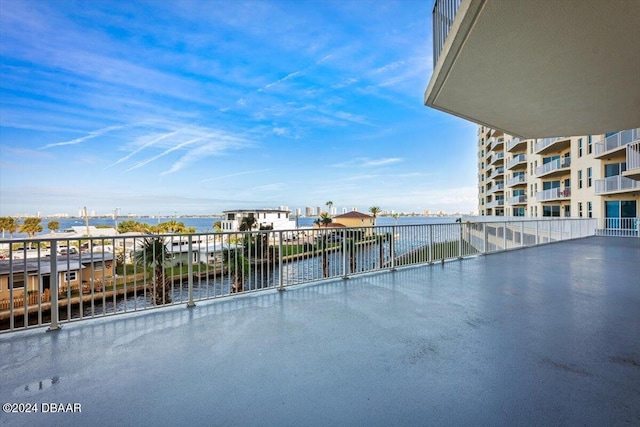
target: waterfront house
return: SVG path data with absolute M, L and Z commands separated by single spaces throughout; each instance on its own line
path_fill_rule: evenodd
M 255 218 L 256 222 L 256 228 L 265 227 L 271 227 L 275 230 L 289 230 L 297 228 L 295 221 L 291 219 L 291 211 L 279 209 L 257 209 L 253 210 L 237 210 L 223 211 L 223 219 L 221 222 L 221 231 L 228 232 L 238 231 L 241 223 L 244 218 Z
M 331 227 L 337 226 L 352 227 L 368 227 L 365 231 L 365 235 L 371 235 L 373 232 L 374 221 L 374 217 L 370 215 L 363 213 L 355 211 L 351 211 L 344 214 L 338 215 L 333 217 L 333 223 L 328 226 Z
M 50 287 L 52 267 L 51 257 L 42 257 L 17 260 L 0 260 L 0 301 L 10 299 L 10 285 L 13 289 L 13 298 L 23 298 L 25 290 L 29 293 L 48 293 Z M 65 292 L 67 288 L 78 290 L 81 284 L 88 286 L 92 283 L 101 284 L 114 276 L 114 254 L 106 252 L 101 254 L 93 253 L 58 257 L 56 267 L 60 292 Z

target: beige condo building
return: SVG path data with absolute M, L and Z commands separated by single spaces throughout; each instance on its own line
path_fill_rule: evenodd
M 640 213 L 640 128 L 605 134 L 533 139 L 522 139 L 479 124 L 477 137 L 478 161 L 478 211 L 480 215 L 492 216 L 569 217 L 585 217 L 604 218 L 614 221 L 627 218 L 637 218 Z

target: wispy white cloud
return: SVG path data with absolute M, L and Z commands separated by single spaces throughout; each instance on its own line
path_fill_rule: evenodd
M 161 153 L 146 160 L 139 162 L 124 171 L 126 172 L 137 169 L 143 166 L 167 155 L 170 153 L 192 144 L 193 144 L 205 138 L 199 137 L 184 142 L 177 145 L 166 150 Z
M 344 162 L 338 163 L 331 165 L 334 167 L 373 167 L 389 165 L 401 162 L 404 160 L 396 157 L 390 158 L 373 159 L 365 158 L 359 158 Z
M 96 138 L 106 133 L 116 130 L 122 129 L 128 126 L 125 125 L 116 125 L 107 127 L 94 131 L 90 132 L 88 135 L 68 141 L 61 142 L 49 144 L 42 147 L 42 149 L 46 149 L 61 146 L 72 145 L 79 144 L 85 141 Z
M 207 157 L 214 155 L 218 155 L 231 149 L 237 149 L 247 145 L 247 141 L 241 139 L 236 137 L 231 137 L 226 135 L 210 134 L 203 138 L 198 139 L 195 141 L 206 139 L 206 142 L 190 150 L 171 166 L 169 170 L 162 172 L 162 175 L 166 175 L 174 173 L 182 169 L 188 165 Z
M 262 92 L 269 89 L 274 86 L 296 77 L 302 74 L 302 71 L 295 71 L 276 81 L 268 84 L 262 88 L 258 89 L 258 92 Z
M 144 149 L 152 146 L 163 140 L 178 134 L 179 131 L 174 131 L 156 137 L 148 142 L 139 147 L 131 152 L 125 156 L 119 159 L 113 163 L 107 166 L 108 167 L 114 166 L 123 162 L 129 159 Z

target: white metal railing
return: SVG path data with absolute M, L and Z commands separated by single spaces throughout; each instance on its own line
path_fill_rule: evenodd
M 483 253 L 506 250 L 549 243 L 559 241 L 596 235 L 597 220 L 588 218 L 568 218 L 538 219 L 527 218 L 519 220 L 507 220 L 503 222 L 492 220 L 485 222 L 469 222 L 469 243 Z
M 510 160 L 509 161 L 506 168 L 510 169 L 517 165 L 521 163 L 526 162 L 526 155 L 524 154 L 520 154 L 516 156 L 515 156 Z
M 626 146 L 626 157 L 627 171 L 631 171 L 635 170 L 640 169 L 640 141 L 636 141 Z
M 512 178 L 508 179 L 507 184 L 507 186 L 512 186 L 523 183 L 526 183 L 526 175 L 522 174 L 524 175 L 519 175 Z
M 264 290 L 283 290 L 287 287 L 327 279 L 346 278 L 352 275 L 459 258 L 497 250 L 593 235 L 596 227 L 587 221 L 558 219 L 554 221 L 525 221 L 495 224 L 469 222 L 352 228 L 330 228 L 202 234 L 119 236 L 89 239 L 90 247 L 82 246 L 88 239 L 48 238 L 2 240 L 0 247 L 6 247 L 0 262 L 0 333 L 48 325 L 50 330 L 58 330 L 59 324 L 177 305 L 193 306 L 196 302 Z M 26 255 L 27 247 L 36 248 L 36 254 Z M 45 248 L 49 250 L 49 256 L 43 256 Z
M 635 129 L 625 130 L 611 135 L 603 140 L 594 143 L 594 150 L 596 157 L 610 151 L 618 149 L 630 143 L 638 141 L 640 138 L 639 133 L 639 129 Z
M 504 183 L 502 182 L 499 183 L 494 185 L 489 189 L 487 191 L 487 195 L 493 194 L 494 193 L 498 191 L 503 191 L 504 189 Z
M 495 153 L 491 158 L 489 165 L 492 165 L 499 160 L 500 160 L 504 159 L 505 155 L 504 152 L 498 152 L 500 153 Z
M 433 29 L 433 67 L 435 68 L 450 29 L 460 4 L 460 0 L 439 0 L 435 1 L 432 13 Z
M 536 200 L 541 202 L 544 201 L 567 199 L 571 197 L 571 191 L 570 187 L 565 187 L 564 189 L 556 188 L 549 189 L 542 191 L 536 192 Z
M 497 207 L 504 206 L 504 200 L 502 197 L 501 199 L 497 199 L 487 203 L 486 207 L 488 208 L 492 208 Z
M 510 151 L 515 147 L 521 143 L 525 142 L 527 140 L 516 137 L 517 138 L 514 138 L 507 143 L 507 151 Z
M 535 145 L 534 149 L 536 153 L 540 151 L 561 140 L 564 140 L 569 138 L 567 137 L 551 137 L 553 138 L 548 138 L 538 139 Z
M 571 158 L 567 156 L 566 157 L 562 157 L 554 160 L 536 168 L 535 173 L 536 176 L 540 176 L 555 171 L 567 168 L 569 168 L 571 164 Z
M 500 175 L 503 175 L 504 173 L 504 168 L 505 167 L 501 166 L 497 168 L 489 175 L 488 180 L 490 180 Z
M 602 218 L 598 220 L 597 235 L 605 236 L 628 237 L 640 237 L 640 218 Z
M 522 204 L 526 203 L 527 199 L 527 196 L 523 194 L 524 195 L 519 195 L 510 197 L 508 200 L 509 204 L 513 205 L 518 204 Z
M 600 194 L 625 191 L 629 190 L 640 189 L 640 182 L 620 175 L 616 175 L 602 179 L 595 180 L 595 194 Z
M 495 149 L 498 146 L 504 143 L 504 137 L 498 137 L 494 139 L 492 138 L 493 140 L 490 145 L 489 148 L 491 150 Z

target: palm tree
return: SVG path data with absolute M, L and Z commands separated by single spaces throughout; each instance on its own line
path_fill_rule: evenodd
M 118 227 L 118 233 L 121 234 L 129 232 L 146 233 L 150 233 L 152 227 L 148 224 L 143 223 L 131 220 L 126 221 L 119 222 Z
M 255 217 L 253 216 L 245 216 L 247 217 L 243 217 L 239 225 L 239 230 L 242 231 L 250 231 L 257 227 L 257 221 Z
M 320 220 L 323 226 L 328 227 L 329 224 L 331 224 L 332 220 L 328 212 L 322 212 L 320 215 Z
M 327 206 L 329 214 L 331 213 L 331 209 L 334 203 L 330 200 L 325 203 L 326 207 Z
M 57 220 L 53 220 L 48 222 L 47 227 L 52 233 L 55 233 L 60 227 L 59 223 Z
M 372 214 L 373 218 L 373 224 L 375 227 L 376 221 L 376 219 L 378 215 L 381 211 L 379 207 L 377 206 L 373 206 L 369 208 L 369 212 Z
M 134 259 L 136 263 L 145 267 L 153 270 L 153 279 L 149 287 L 150 296 L 154 305 L 166 304 L 171 302 L 170 287 L 169 279 L 164 275 L 164 268 L 171 258 L 167 250 L 163 237 L 149 237 L 145 238 L 141 249 L 134 254 Z
M 395 225 L 397 225 L 398 219 L 399 218 L 399 214 L 397 213 L 393 213 L 392 216 L 393 217 L 395 221 Z
M 19 230 L 22 233 L 26 233 L 31 238 L 37 233 L 42 232 L 43 228 L 41 224 L 41 218 L 34 217 L 30 217 L 25 219 Z
M 232 278 L 230 289 L 230 293 L 239 293 L 244 291 L 244 283 L 245 277 L 249 275 L 251 267 L 249 259 L 245 257 L 239 249 L 235 248 L 228 248 L 223 250 L 222 261 L 223 259 L 223 264 Z

